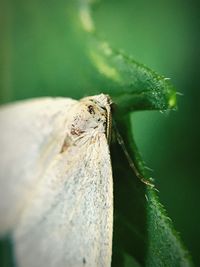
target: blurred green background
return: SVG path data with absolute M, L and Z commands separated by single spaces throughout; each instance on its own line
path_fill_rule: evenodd
M 150 111 L 134 113 L 132 117 L 135 137 L 140 150 L 148 166 L 153 169 L 152 175 L 156 180 L 156 184 L 160 192 L 159 195 L 171 218 L 176 228 L 180 232 L 185 245 L 191 251 L 195 264 L 200 267 L 199 241 L 200 237 L 200 207 L 200 195 L 199 191 L 200 185 L 199 165 L 200 137 L 199 119 L 200 109 L 199 73 L 200 67 L 199 61 L 200 21 L 200 1 L 173 0 L 163 1 L 126 0 L 122 1 L 112 0 L 105 0 L 95 6 L 94 12 L 96 24 L 100 34 L 108 40 L 112 46 L 121 49 L 139 61 L 170 78 L 177 89 L 184 96 L 178 96 L 178 110 L 166 114 Z M 73 24 L 73 13 L 69 0 L 1 0 L 0 13 L 0 99 L 1 103 L 9 102 L 14 100 L 47 95 L 55 96 L 60 95 L 78 98 L 91 93 L 96 87 L 100 91 L 101 85 L 93 77 L 93 70 L 84 53 L 77 28 Z

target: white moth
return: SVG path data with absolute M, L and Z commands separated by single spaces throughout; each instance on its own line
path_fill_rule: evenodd
M 102 94 L 84 98 L 79 101 L 67 98 L 45 98 L 25 101 L 0 107 L 0 148 L 1 152 L 0 161 L 0 236 L 10 234 L 13 243 L 15 260 L 18 267 L 63 267 L 96 266 L 106 267 L 111 265 L 113 214 L 113 197 L 112 172 L 108 141 L 110 133 L 110 109 L 111 99 L 106 95 Z

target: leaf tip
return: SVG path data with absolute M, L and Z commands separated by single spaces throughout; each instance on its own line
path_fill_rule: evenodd
M 177 101 L 176 92 L 175 90 L 172 90 L 170 93 L 168 101 L 168 105 L 169 109 L 175 109 L 177 105 Z

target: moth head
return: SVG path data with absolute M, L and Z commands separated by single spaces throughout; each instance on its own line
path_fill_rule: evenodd
M 69 127 L 70 135 L 73 140 L 76 140 L 84 138 L 95 137 L 99 133 L 105 133 L 108 139 L 110 128 L 110 110 L 111 100 L 107 95 L 101 94 L 95 96 L 87 97 L 82 99 L 74 105 L 71 115 L 70 123 Z

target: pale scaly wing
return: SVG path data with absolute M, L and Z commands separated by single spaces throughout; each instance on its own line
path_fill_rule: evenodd
M 46 172 L 33 197 L 27 206 L 13 233 L 14 246 L 17 264 L 21 267 L 41 267 L 45 266 L 52 267 L 78 267 L 82 266 L 95 267 L 108 267 L 111 263 L 112 240 L 113 200 L 112 174 L 109 150 L 106 137 L 104 133 L 97 133 L 90 139 L 81 146 L 71 146 L 57 156 L 52 162 Z
M 65 131 L 66 120 L 68 119 L 68 114 L 71 108 L 77 101 L 65 98 L 42 98 L 40 99 L 24 101 L 0 107 L 0 235 L 4 235 L 13 227 L 30 196 L 38 183 L 52 158 L 57 155 L 62 146 L 66 134 Z
M 1 170 L 0 179 L 0 229 L 2 234 L 10 231 L 13 242 L 16 262 L 18 267 L 69 266 L 99 266 L 106 267 L 111 265 L 113 205 L 112 182 L 112 172 L 107 138 L 109 133 L 110 101 L 109 97 L 102 95 L 85 98 L 79 102 L 69 99 L 44 99 L 27 101 L 1 108 L 0 113 L 0 125 L 1 131 L 0 135 L 1 155 L 0 166 Z

